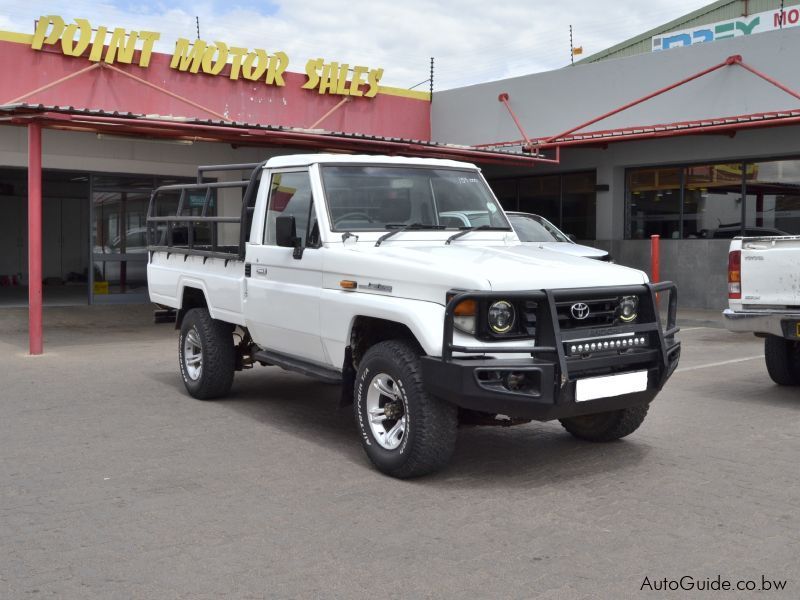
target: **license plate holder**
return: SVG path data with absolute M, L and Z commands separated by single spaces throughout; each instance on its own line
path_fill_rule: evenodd
M 628 373 L 582 379 L 577 380 L 575 398 L 577 403 L 587 401 L 643 391 L 647 389 L 648 375 L 647 370 Z

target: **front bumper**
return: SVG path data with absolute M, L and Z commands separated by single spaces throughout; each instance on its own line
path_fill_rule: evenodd
M 453 346 L 453 307 L 464 299 L 497 296 L 496 292 L 458 293 L 448 304 L 445 317 L 445 333 L 442 357 L 423 357 L 423 383 L 429 393 L 466 409 L 542 421 L 603 412 L 649 403 L 656 396 L 678 365 L 681 343 L 675 340 L 677 300 L 675 284 L 665 282 L 659 284 L 579 290 L 564 290 L 521 292 L 502 295 L 536 300 L 540 306 L 537 327 L 537 345 L 532 349 L 530 358 L 507 359 L 486 357 L 487 349 Z M 634 294 L 650 298 L 649 318 L 636 324 L 585 330 L 561 330 L 555 310 L 556 302 L 566 297 L 580 298 L 613 294 Z M 645 390 L 584 401 L 577 400 L 576 384 L 581 379 L 646 372 L 647 384 Z M 580 356 L 570 355 L 568 348 L 580 340 L 618 339 L 630 335 L 647 338 L 648 342 L 641 347 L 588 353 Z M 669 292 L 669 306 L 666 332 L 662 327 L 658 315 L 656 295 L 660 292 Z M 520 352 L 518 348 L 499 350 L 498 354 Z M 509 388 L 509 376 L 522 384 Z M 586 334 L 599 333 L 594 339 Z M 460 353 L 459 357 L 453 358 L 453 352 Z
M 794 340 L 800 339 L 800 313 L 756 311 L 734 311 L 726 308 L 723 312 L 723 320 L 726 328 L 733 332 L 742 332 L 768 334 Z

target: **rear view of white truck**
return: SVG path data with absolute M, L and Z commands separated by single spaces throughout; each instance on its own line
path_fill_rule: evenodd
M 723 312 L 725 325 L 731 331 L 752 333 L 765 339 L 765 357 L 767 369 L 774 382 L 780 385 L 800 385 L 800 236 L 784 236 L 780 237 L 761 237 L 737 238 L 732 241 L 729 251 L 728 266 L 729 308 Z

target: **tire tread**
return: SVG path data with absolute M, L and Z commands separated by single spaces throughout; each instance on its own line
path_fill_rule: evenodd
M 197 327 L 203 346 L 203 370 L 197 385 L 192 385 L 184 378 L 187 389 L 194 398 L 205 400 L 215 399 L 227 395 L 232 386 L 235 368 L 235 348 L 233 342 L 231 324 L 213 319 L 206 308 L 193 308 L 187 312 L 182 324 L 179 345 L 179 367 L 183 370 L 183 340 L 186 332 L 193 325 Z
M 368 454 L 374 465 L 390 475 L 399 478 L 409 478 L 422 476 L 441 469 L 449 462 L 454 451 L 457 435 L 457 410 L 455 406 L 430 396 L 425 390 L 423 384 L 419 350 L 407 342 L 399 340 L 391 340 L 378 343 L 369 349 L 362 360 L 362 364 L 375 356 L 380 355 L 399 367 L 401 371 L 407 375 L 403 382 L 407 393 L 414 393 L 419 400 L 419 416 L 411 422 L 415 438 L 408 457 L 401 466 L 387 471 Z M 355 403 L 356 411 L 359 403 Z
M 800 384 L 800 365 L 797 358 L 793 358 L 793 344 L 799 343 L 769 334 L 765 339 L 764 349 L 765 355 L 765 360 L 769 376 L 776 384 L 784 386 L 791 386 Z M 800 356 L 795 352 L 795 356 Z

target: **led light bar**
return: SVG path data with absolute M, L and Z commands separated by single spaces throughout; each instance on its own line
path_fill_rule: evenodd
M 632 348 L 643 347 L 647 346 L 647 336 L 637 336 L 633 335 L 623 338 L 594 339 L 588 340 L 577 340 L 569 343 L 569 354 L 573 355 L 577 355 L 595 352 L 600 352 L 618 350 L 626 350 Z

